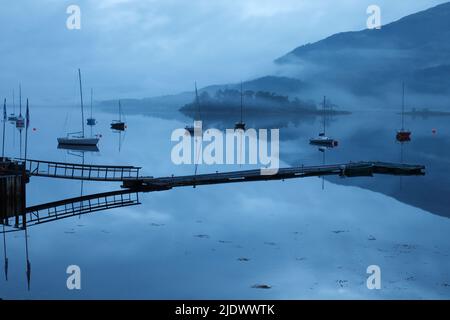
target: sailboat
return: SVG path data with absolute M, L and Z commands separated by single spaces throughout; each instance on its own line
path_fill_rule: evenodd
M 197 108 L 196 117 L 199 118 L 200 114 L 199 116 L 200 111 L 199 113 L 200 106 L 198 92 L 197 88 L 197 84 L 195 82 L 195 86 L 196 104 Z M 187 131 L 189 135 L 193 136 L 195 132 L 195 127 L 191 125 L 187 125 L 186 127 L 185 125 L 185 130 Z
M 13 114 L 12 112 L 8 118 L 8 122 L 9 121 L 13 123 L 17 121 L 17 116 L 15 114 L 15 94 L 13 89 Z
M 90 108 L 90 116 L 87 120 L 87 125 L 90 126 L 95 126 L 97 122 L 95 118 L 93 118 L 93 90 L 91 87 L 91 91 Z
M 235 130 L 241 130 L 245 131 L 245 124 L 243 121 L 243 96 L 242 83 L 241 81 L 241 85 L 240 98 L 241 98 L 240 105 L 240 122 L 237 122 L 235 125 Z
M 406 142 L 411 140 L 411 131 L 407 130 L 405 130 L 404 125 L 404 118 L 405 98 L 405 85 L 403 82 L 402 106 L 402 127 L 401 129 L 397 131 L 396 137 L 397 141 L 402 142 Z
M 71 146 L 97 146 L 99 139 L 97 138 L 85 138 L 84 121 L 84 115 L 83 98 L 82 91 L 81 72 L 79 68 L 78 70 L 80 93 L 81 114 L 82 116 L 82 131 L 74 133 L 68 133 L 67 137 L 57 138 L 58 144 L 64 146 L 66 145 Z
M 323 132 L 319 133 L 319 136 L 316 138 L 312 138 L 310 139 L 310 143 L 311 145 L 322 146 L 330 148 L 336 147 L 338 145 L 338 141 L 337 141 L 332 138 L 326 136 L 326 97 L 324 97 L 323 106 Z
M 113 120 L 113 122 L 111 124 L 111 129 L 117 130 L 120 131 L 124 131 L 126 128 L 125 122 L 122 121 L 122 113 L 121 106 L 121 102 L 119 99 L 119 120 Z
M 25 120 L 21 113 L 22 109 L 21 100 L 21 85 L 19 85 L 19 115 L 16 120 L 16 128 L 18 128 L 20 130 L 24 128 L 25 124 Z

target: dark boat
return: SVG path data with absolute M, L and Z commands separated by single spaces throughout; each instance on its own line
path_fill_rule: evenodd
M 126 127 L 126 125 L 124 121 L 122 121 L 122 116 L 121 103 L 119 99 L 119 120 L 113 120 L 113 122 L 111 124 L 111 129 L 119 131 L 125 131 Z
M 91 87 L 91 93 L 90 110 L 90 116 L 87 120 L 87 125 L 90 126 L 94 126 L 98 123 L 97 122 L 95 118 L 93 118 L 93 90 Z
M 405 98 L 405 85 L 403 82 L 402 106 L 402 128 L 396 132 L 396 140 L 400 142 L 406 142 L 411 141 L 411 131 L 405 129 L 404 126 L 404 118 Z
M 111 129 L 117 130 L 120 131 L 125 131 L 125 123 L 123 122 L 118 121 L 116 122 L 111 123 Z
M 318 137 L 316 138 L 312 138 L 310 139 L 310 143 L 311 145 L 327 147 L 331 148 L 339 146 L 338 145 L 338 141 L 333 139 L 326 136 L 325 137 L 325 133 L 320 133 Z
M 326 97 L 324 97 L 323 106 L 323 132 L 319 134 L 319 136 L 315 138 L 311 138 L 310 140 L 310 144 L 312 145 L 330 148 L 337 147 L 338 145 L 338 141 L 326 136 Z
M 16 122 L 18 117 L 15 114 L 15 98 L 14 89 L 13 92 L 13 113 L 11 113 L 8 117 L 8 121 L 12 122 L 10 123 L 14 123 Z
M 200 116 L 200 104 L 198 94 L 197 85 L 195 81 L 195 96 L 197 109 L 196 112 L 196 116 L 199 120 Z M 186 125 L 185 128 L 186 132 L 191 136 L 194 136 L 195 131 L 195 127 L 191 125 Z
M 240 104 L 240 121 L 235 124 L 235 130 L 241 130 L 245 131 L 246 129 L 246 125 L 243 121 L 243 98 L 242 81 L 241 84 L 241 88 L 240 95 L 241 99 Z

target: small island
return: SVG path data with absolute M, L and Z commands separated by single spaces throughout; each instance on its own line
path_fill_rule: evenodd
M 412 108 L 411 111 L 405 112 L 405 115 L 412 116 L 428 117 L 437 116 L 450 116 L 450 112 L 444 111 L 437 111 L 431 110 L 428 108 L 423 108 L 419 110 L 415 108 Z

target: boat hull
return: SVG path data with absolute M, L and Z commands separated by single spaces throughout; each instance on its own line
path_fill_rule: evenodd
M 97 138 L 58 138 L 58 144 L 61 145 L 80 146 L 96 146 L 98 143 L 99 139 Z
M 122 131 L 126 130 L 125 129 L 125 123 L 121 122 L 116 122 L 118 123 L 111 123 L 111 129 Z
M 331 139 L 310 139 L 310 144 L 312 145 L 330 147 L 337 147 L 338 145 L 338 141 Z
M 245 123 L 241 122 L 237 123 L 235 125 L 235 130 L 244 130 L 244 131 L 246 130 L 246 126 Z
M 397 141 L 402 142 L 412 141 L 411 140 L 411 132 L 407 131 L 398 131 L 396 135 L 396 137 Z
M 25 127 L 25 122 L 24 118 L 19 116 L 16 120 L 16 128 L 17 128 L 21 129 Z

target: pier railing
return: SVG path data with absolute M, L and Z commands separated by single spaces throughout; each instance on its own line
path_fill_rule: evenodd
M 27 227 L 72 217 L 110 209 L 140 205 L 138 192 L 131 192 L 127 190 L 116 191 L 96 194 L 66 199 L 34 206 L 26 208 L 25 214 L 13 218 L 9 218 L 3 222 L 16 230 L 27 226 Z
M 48 161 L 36 160 L 30 160 L 26 159 L 26 168 L 31 176 L 36 176 L 56 178 L 81 180 L 104 181 L 120 181 L 132 179 L 138 179 L 141 167 L 129 166 L 117 166 L 101 165 L 79 164 Z M 22 158 L 18 160 L 25 161 Z

